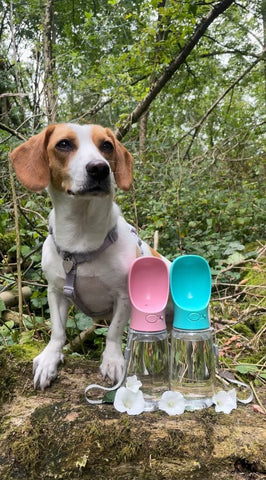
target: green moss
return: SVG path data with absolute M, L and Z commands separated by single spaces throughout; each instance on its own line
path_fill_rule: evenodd
M 44 343 L 31 342 L 29 342 L 25 344 L 21 344 L 13 345 L 7 348 L 7 354 L 13 357 L 14 360 L 21 361 L 31 361 L 41 352 L 44 347 Z
M 255 365 L 260 364 L 262 359 L 266 354 L 266 346 L 264 346 L 259 350 L 261 351 L 253 352 L 255 353 L 248 355 L 246 353 L 242 360 L 240 356 L 237 363 L 241 363 L 241 361 L 246 364 Z
M 11 393 L 12 392 L 16 382 L 16 376 L 14 371 L 10 371 L 9 364 L 6 357 L 2 355 L 0 355 L 0 405 L 7 399 L 10 397 Z
M 259 332 L 265 325 L 266 321 L 266 315 L 256 316 L 254 315 L 249 318 L 248 323 L 249 325 L 255 333 Z
M 243 278 L 247 281 L 246 285 L 249 286 L 255 286 L 255 287 L 252 291 L 252 295 L 257 295 L 262 298 L 261 299 L 260 306 L 266 306 L 265 289 L 265 268 L 264 264 L 256 263 L 255 265 L 251 264 L 249 265 L 249 269 L 245 271 Z
M 253 338 L 254 334 L 254 332 L 246 325 L 242 323 L 238 323 L 233 327 L 236 332 L 241 334 L 242 335 L 247 338 Z
M 0 350 L 0 404 L 8 399 L 12 398 L 13 392 L 19 377 L 22 385 L 24 379 L 20 377 L 22 366 L 24 370 L 27 369 L 32 370 L 31 364 L 34 357 L 40 352 L 43 347 L 43 344 L 40 349 L 40 344 L 35 343 L 29 344 L 17 345 L 9 346 Z
M 40 441 L 40 433 L 37 429 L 33 429 L 31 425 L 25 425 L 23 431 L 23 435 L 19 432 L 17 436 L 16 435 L 12 444 L 12 453 L 16 461 L 25 472 L 29 480 L 32 478 L 36 478 L 35 473 L 37 469 L 40 465 L 40 454 L 44 447 L 44 443 L 43 446 Z

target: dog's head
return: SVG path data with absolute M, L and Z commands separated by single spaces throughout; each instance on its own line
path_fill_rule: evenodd
M 118 187 L 125 191 L 129 190 L 132 183 L 132 176 L 133 158 L 127 150 L 115 137 L 111 130 L 95 125 L 58 124 L 49 126 L 44 130 L 16 148 L 10 155 L 18 179 L 25 187 L 32 191 L 40 191 L 45 188 L 51 183 L 55 189 L 71 195 L 104 195 L 111 191 L 111 182 L 112 171 Z

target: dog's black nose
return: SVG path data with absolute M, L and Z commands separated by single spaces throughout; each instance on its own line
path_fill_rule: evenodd
M 89 176 L 96 181 L 98 181 L 105 180 L 108 176 L 110 172 L 109 166 L 104 162 L 100 162 L 94 161 L 96 162 L 91 162 L 86 165 L 86 169 Z

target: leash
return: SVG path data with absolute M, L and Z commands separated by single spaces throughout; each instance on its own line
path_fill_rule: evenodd
M 253 392 L 250 386 L 247 384 L 243 382 L 237 380 L 230 377 L 230 373 L 225 371 L 220 368 L 219 359 L 219 353 L 218 346 L 216 342 L 216 335 L 214 331 L 214 339 L 213 348 L 214 354 L 216 361 L 216 365 L 217 371 L 216 376 L 220 379 L 227 384 L 231 383 L 236 385 L 240 387 L 244 387 L 246 389 L 250 392 L 249 396 L 245 399 L 241 399 L 237 396 L 237 401 L 243 404 L 247 404 L 249 403 L 253 400 L 254 396 Z
M 109 392 L 117 390 L 120 386 L 124 383 L 127 371 L 128 364 L 130 356 L 132 340 L 133 338 L 133 333 L 129 332 L 128 339 L 124 354 L 124 364 L 123 371 L 120 381 L 112 387 L 105 387 L 101 385 L 96 384 L 92 384 L 86 387 L 85 392 L 85 398 L 88 403 L 93 404 L 102 404 L 104 403 L 103 399 L 99 400 L 93 400 L 88 397 L 87 394 L 90 390 L 95 389 L 99 389 L 106 392 Z

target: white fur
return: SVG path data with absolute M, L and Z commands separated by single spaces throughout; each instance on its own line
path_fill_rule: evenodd
M 132 262 L 136 257 L 137 238 L 131 232 L 118 207 L 114 202 L 113 174 L 110 169 L 111 186 L 110 193 L 97 195 L 86 193 L 82 195 L 73 195 L 57 190 L 50 184 L 48 188 L 54 207 L 50 215 L 50 223 L 58 246 L 63 250 L 71 252 L 84 252 L 97 249 L 101 246 L 108 232 L 117 224 L 118 230 L 118 239 L 90 263 L 83 263 L 78 266 L 77 277 L 77 284 L 79 295 L 90 311 L 97 313 L 108 309 L 112 310 L 112 320 L 109 328 L 104 352 L 100 369 L 103 376 L 108 376 L 113 382 L 121 377 L 124 361 L 121 349 L 121 342 L 124 329 L 128 322 L 130 314 L 130 304 L 127 286 L 127 278 L 129 269 Z M 43 390 L 56 378 L 58 365 L 63 359 L 62 349 L 66 339 L 65 330 L 69 301 L 63 293 L 63 288 L 65 281 L 65 273 L 63 268 L 62 259 L 58 253 L 51 235 L 50 234 L 43 244 L 42 267 L 48 281 L 48 300 L 50 309 L 52 328 L 51 339 L 42 353 L 35 358 L 33 367 L 35 388 L 39 387 Z M 75 193 L 81 190 L 86 181 L 86 166 L 89 162 L 97 160 L 108 163 L 91 139 L 91 126 L 70 125 L 77 135 L 79 147 L 69 162 L 68 170 L 71 180 L 71 191 Z M 151 255 L 151 249 L 143 242 L 144 255 Z

